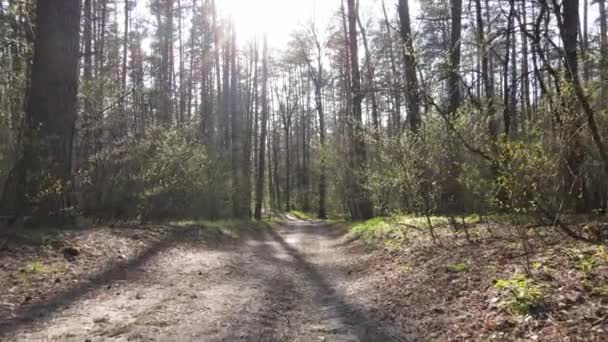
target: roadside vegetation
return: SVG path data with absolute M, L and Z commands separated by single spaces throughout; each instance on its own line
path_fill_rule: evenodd
M 453 338 L 482 340 L 493 339 L 521 339 L 562 340 L 571 335 L 586 341 L 601 339 L 608 316 L 608 248 L 603 244 L 591 244 L 573 239 L 555 227 L 536 224 L 528 217 L 509 218 L 505 215 L 487 216 L 483 220 L 477 215 L 456 219 L 445 217 L 429 217 L 435 238 L 431 237 L 428 218 L 396 215 L 359 222 L 345 223 L 341 226 L 348 234 L 349 239 L 357 241 L 376 255 L 381 281 L 377 286 L 387 292 L 386 299 L 379 300 L 397 315 L 406 310 L 416 326 L 416 330 L 423 338 L 442 340 Z M 583 230 L 592 221 L 588 216 L 569 219 L 570 224 Z M 527 222 L 525 228 L 513 226 L 513 221 Z M 521 229 L 525 229 L 526 240 L 522 240 Z

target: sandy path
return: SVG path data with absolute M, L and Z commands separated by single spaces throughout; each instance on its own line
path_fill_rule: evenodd
M 188 245 L 174 246 L 161 251 L 136 268 L 103 284 L 98 284 L 85 294 L 70 298 L 39 314 L 41 318 L 35 320 L 36 312 L 31 313 L 33 322 L 17 323 L 7 329 L 0 340 L 19 341 L 296 341 L 397 341 L 406 340 L 380 321 L 381 314 L 365 301 L 367 290 L 364 280 L 353 280 L 351 273 L 360 266 L 361 259 L 343 251 L 342 240 L 334 231 L 320 223 L 293 221 L 277 229 L 225 250 L 216 250 Z

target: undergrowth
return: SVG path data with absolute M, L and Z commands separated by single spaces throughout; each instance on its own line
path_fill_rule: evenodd
M 539 306 L 543 296 L 542 288 L 522 274 L 516 274 L 507 279 L 498 279 L 493 286 L 501 292 L 501 300 L 498 305 L 514 315 L 526 315 L 530 313 L 532 309 Z
M 314 220 L 316 219 L 314 215 L 312 214 L 296 210 L 293 210 L 288 212 L 288 214 L 290 214 L 295 217 L 302 220 Z
M 442 216 L 423 217 L 410 215 L 395 215 L 387 217 L 377 217 L 366 221 L 352 222 L 347 225 L 348 231 L 353 238 L 362 242 L 370 247 L 375 248 L 399 249 L 412 240 L 415 236 L 419 236 L 427 232 L 429 220 L 434 229 L 445 231 L 449 224 L 449 218 Z M 465 225 L 480 221 L 478 215 L 471 215 L 464 218 Z

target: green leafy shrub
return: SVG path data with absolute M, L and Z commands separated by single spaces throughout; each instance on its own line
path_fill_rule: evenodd
M 576 268 L 586 273 L 591 271 L 595 266 L 596 261 L 595 260 L 593 256 L 589 255 L 579 255 L 576 262 Z
M 539 305 L 543 297 L 542 289 L 524 275 L 520 274 L 516 274 L 509 279 L 500 279 L 495 282 L 494 287 L 502 292 L 502 298 L 499 305 L 514 315 L 527 315 L 531 310 Z
M 495 195 L 496 206 L 502 210 L 519 214 L 525 214 L 536 211 L 538 205 L 545 202 L 550 198 L 557 198 L 557 193 L 559 189 L 555 187 L 558 167 L 555 157 L 539 142 L 534 143 L 502 139 L 497 145 L 498 153 L 497 158 L 496 197 Z
M 79 184 L 82 188 L 82 201 L 84 213 L 93 216 L 148 219 L 186 217 L 202 217 L 215 218 L 222 216 L 221 209 L 230 193 L 224 189 L 229 186 L 222 164 L 210 159 L 204 145 L 195 140 L 195 132 L 185 129 L 177 129 L 149 128 L 142 137 L 131 137 L 112 147 L 104 150 L 93 156 L 87 165 L 79 174 Z

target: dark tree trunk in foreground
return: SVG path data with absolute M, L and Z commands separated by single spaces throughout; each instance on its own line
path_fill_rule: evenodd
M 568 199 L 577 212 L 581 212 L 585 211 L 585 206 L 583 198 L 582 165 L 584 157 L 583 148 L 580 138 L 580 129 L 583 124 L 583 117 L 579 115 L 578 110 L 571 114 L 576 116 L 571 122 L 568 131 L 571 135 L 566 154 L 565 190 L 568 195 Z M 577 45 L 579 22 L 579 0 L 564 1 L 563 12 L 555 14 L 563 17 L 558 22 L 564 50 L 564 57 L 566 72 L 566 79 L 574 85 L 578 82 L 578 58 Z
M 361 89 L 361 78 L 359 66 L 357 35 L 357 12 L 354 0 L 348 0 L 348 42 L 350 54 L 352 111 L 350 127 L 350 131 L 353 151 L 350 160 L 350 171 L 353 173 L 350 180 L 349 191 L 350 191 L 349 202 L 351 217 L 354 220 L 364 220 L 373 217 L 373 208 L 362 183 L 366 180 L 363 174 L 366 163 L 366 153 L 363 128 L 362 125 L 362 105 L 363 95 Z
M 461 103 L 462 97 L 460 83 L 461 43 L 462 21 L 462 0 L 451 0 L 451 30 L 450 34 L 449 67 L 447 83 L 448 98 L 447 111 L 451 119 L 455 118 Z M 446 183 L 446 193 L 443 194 L 449 214 L 453 214 L 462 209 L 462 204 L 458 202 L 460 187 L 457 179 L 460 173 L 460 166 L 458 160 L 462 159 L 457 147 L 457 143 L 452 134 L 450 134 L 449 161 L 449 177 Z
M 38 0 L 37 8 L 36 36 L 34 46 L 34 55 L 31 75 L 29 99 L 26 110 L 26 134 L 22 159 L 20 163 L 20 188 L 16 195 L 20 205 L 18 215 L 33 215 L 39 218 L 62 218 L 64 210 L 70 206 L 72 147 L 77 111 L 79 44 L 79 35 L 81 8 L 81 0 L 48 1 Z

